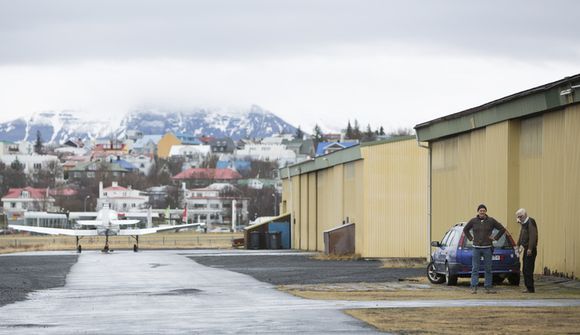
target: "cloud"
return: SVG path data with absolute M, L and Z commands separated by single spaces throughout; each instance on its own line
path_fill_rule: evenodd
M 376 0 L 354 1 L 304 0 L 282 1 L 251 0 L 165 1 L 129 0 L 121 1 L 58 1 L 21 0 L 0 2 L 0 63 L 69 62 L 106 59 L 117 61 L 156 58 L 197 59 L 217 59 L 271 58 L 317 52 L 341 45 L 418 45 L 443 52 L 465 52 L 499 56 L 503 55 L 524 58 L 579 56 L 580 35 L 576 33 L 577 12 L 580 6 L 576 1 L 555 1 L 548 5 L 542 1 L 488 1 L 481 3 L 458 1 L 407 1 L 400 3 Z
M 183 107 L 260 105 L 309 132 L 316 123 L 332 130 L 344 127 L 349 120 L 357 119 L 362 126 L 407 127 L 577 73 L 580 63 L 580 34 L 575 33 L 580 3 L 573 1 L 500 1 L 472 2 L 449 0 L 444 1 L 320 0 L 209 0 L 205 1 L 95 0 L 10 1 L 0 0 L 0 116 L 5 120 L 39 111 L 71 109 L 94 115 L 117 118 L 139 106 L 150 105 Z

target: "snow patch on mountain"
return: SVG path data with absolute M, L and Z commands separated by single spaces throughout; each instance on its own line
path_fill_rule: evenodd
M 129 112 L 123 117 L 116 120 L 110 119 L 104 120 L 81 117 L 75 111 L 47 111 L 34 114 L 27 118 L 22 118 L 0 124 L 0 140 L 9 141 L 35 141 L 39 132 L 43 143 L 56 143 L 61 144 L 70 139 L 79 139 L 87 141 L 105 137 L 123 139 L 128 130 L 137 130 L 146 135 L 161 135 L 168 132 L 219 137 L 231 137 L 235 140 L 243 138 L 261 138 L 281 133 L 295 133 L 296 128 L 270 112 L 256 105 L 249 108 L 198 108 L 184 109 L 142 108 Z

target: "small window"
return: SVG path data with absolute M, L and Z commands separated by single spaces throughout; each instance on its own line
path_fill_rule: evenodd
M 450 236 L 451 236 L 452 231 L 448 231 L 444 236 L 443 239 L 442 239 L 440 244 L 443 246 L 447 246 L 448 241 Z
M 451 237 L 450 237 L 448 242 L 450 247 L 457 247 L 458 245 L 459 240 L 461 233 L 457 232 L 459 231 L 454 230 L 452 233 Z

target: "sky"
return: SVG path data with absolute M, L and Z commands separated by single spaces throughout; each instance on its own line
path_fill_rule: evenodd
M 480 105 L 499 98 L 580 73 L 580 1 L 510 1 L 488 0 L 484 1 L 296 0 L 0 0 L 0 123 L 44 111 L 73 110 L 90 117 L 116 119 L 137 108 L 212 108 L 235 109 L 257 105 L 310 133 L 317 123 L 326 131 L 336 131 L 357 120 L 362 128 L 383 126 L 387 131 L 405 128 Z

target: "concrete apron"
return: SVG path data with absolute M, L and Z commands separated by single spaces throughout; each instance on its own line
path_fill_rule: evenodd
M 90 251 L 82 254 L 68 275 L 66 285 L 61 288 L 39 291 L 29 295 L 29 300 L 8 305 L 0 309 L 0 333 L 21 334 L 157 334 L 162 332 L 172 334 L 251 334 L 270 333 L 331 334 L 375 333 L 374 329 L 357 320 L 342 313 L 342 309 L 357 308 L 487 306 L 580 306 L 580 300 L 456 300 L 434 301 L 323 301 L 301 299 L 276 290 L 272 285 L 257 281 L 249 276 L 219 269 L 202 266 L 175 251 L 148 251 L 137 253 L 122 251 L 106 254 Z
M 333 303 L 305 300 L 276 290 L 272 285 L 260 282 L 247 275 L 203 266 L 176 252 L 148 251 L 136 253 L 125 251 L 118 251 L 107 254 L 88 250 L 81 255 L 68 274 L 65 287 L 35 292 L 29 295 L 29 300 L 7 305 L 0 309 L 0 333 L 21 334 L 179 334 L 224 334 L 295 333 L 310 334 L 333 333 L 375 333 L 374 329 L 355 319 L 342 313 Z

